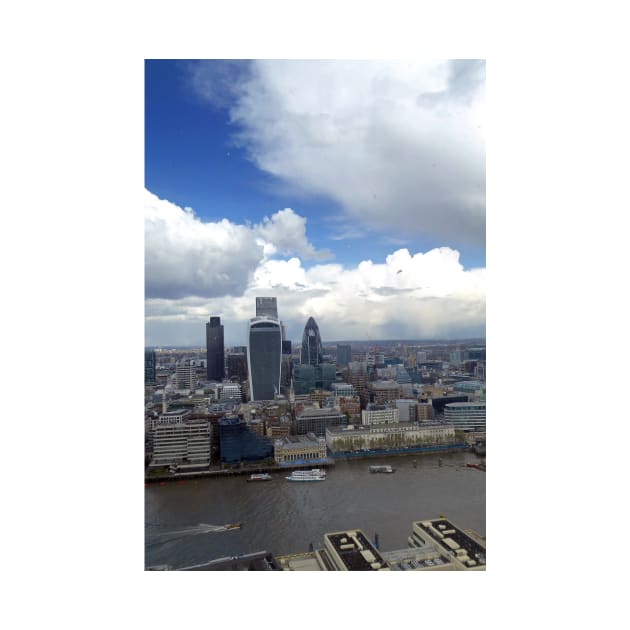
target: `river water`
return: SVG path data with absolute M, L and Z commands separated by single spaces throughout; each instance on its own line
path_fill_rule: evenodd
M 461 528 L 475 530 L 485 537 L 485 472 L 465 466 L 469 462 L 480 462 L 473 453 L 409 455 L 338 461 L 328 469 L 325 482 L 293 483 L 286 481 L 281 473 L 273 473 L 273 481 L 248 483 L 245 475 L 226 478 L 200 479 L 149 485 L 145 488 L 145 566 L 167 564 L 174 568 L 192 565 L 218 558 L 265 550 L 277 556 L 308 551 L 310 542 L 316 548 L 321 547 L 324 533 L 348 529 L 362 529 L 370 539 L 378 532 L 380 548 L 385 551 L 406 548 L 412 521 L 444 515 Z M 240 521 L 244 525 L 240 530 L 218 531 L 197 525 L 221 525 Z M 397 471 L 393 474 L 371 474 L 368 465 L 391 464 Z

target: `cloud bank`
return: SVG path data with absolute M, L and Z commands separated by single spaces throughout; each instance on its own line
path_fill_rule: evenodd
M 255 314 L 255 296 L 277 296 L 280 317 L 285 323 L 289 338 L 299 340 L 309 315 L 317 320 L 324 340 L 379 338 L 460 338 L 485 335 L 485 269 L 464 270 L 457 251 L 448 247 L 413 253 L 404 248 L 393 251 L 382 263 L 365 260 L 353 267 L 325 261 L 306 268 L 296 251 L 315 259 L 323 255 L 308 243 L 304 219 L 291 209 L 281 210 L 257 225 L 237 225 L 225 219 L 218 222 L 202 222 L 190 208 L 183 209 L 146 191 L 145 207 L 146 345 L 204 345 L 205 323 L 210 315 L 221 315 L 228 345 L 244 345 L 247 320 Z M 271 255 L 287 253 L 283 259 Z
M 430 235 L 455 244 L 482 246 L 485 242 L 485 152 L 483 134 L 485 63 L 479 60 L 456 60 L 442 63 L 420 64 L 391 61 L 257 61 L 228 66 L 211 62 L 199 62 L 193 66 L 192 81 L 198 95 L 214 105 L 227 107 L 237 132 L 235 137 L 256 165 L 301 192 L 326 196 L 337 202 L 350 220 L 360 219 L 362 225 L 372 230 Z M 218 99 L 217 84 L 229 89 L 230 99 Z M 233 81 L 228 85 L 226 77 L 233 70 Z

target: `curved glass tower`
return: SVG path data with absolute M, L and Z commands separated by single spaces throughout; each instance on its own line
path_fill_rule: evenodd
M 275 395 L 280 393 L 280 380 L 282 353 L 282 338 L 280 322 L 275 318 L 263 316 L 253 318 L 249 321 L 247 334 L 248 344 L 247 352 L 250 395 L 250 400 L 274 400 Z
M 318 327 L 313 317 L 309 317 L 305 327 L 302 340 L 301 357 L 301 364 L 305 365 L 309 364 L 315 366 L 319 365 L 322 361 L 322 343 Z

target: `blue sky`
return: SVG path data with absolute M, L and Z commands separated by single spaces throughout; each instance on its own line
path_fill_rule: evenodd
M 376 338 L 453 338 L 485 335 L 485 173 L 484 120 L 485 63 L 475 60 L 431 62 L 237 61 L 149 60 L 145 62 L 145 208 L 146 344 L 151 345 L 203 345 L 203 324 L 211 314 L 222 316 L 228 343 L 243 344 L 245 321 L 252 316 L 254 295 L 276 295 L 289 338 L 298 339 L 307 317 L 316 317 L 324 340 Z

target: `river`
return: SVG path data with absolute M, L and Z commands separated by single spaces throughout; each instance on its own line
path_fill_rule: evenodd
M 406 547 L 412 521 L 444 515 L 461 528 L 475 530 L 485 537 L 485 472 L 465 466 L 469 462 L 479 462 L 479 458 L 468 452 L 446 454 L 410 455 L 339 461 L 327 469 L 327 480 L 316 483 L 289 483 L 281 473 L 273 473 L 273 481 L 248 483 L 246 475 L 223 478 L 191 479 L 181 482 L 170 482 L 164 485 L 150 484 L 145 488 L 145 566 L 167 564 L 174 568 L 192 565 L 218 558 L 265 550 L 277 556 L 308 551 L 310 542 L 316 548 L 321 547 L 324 533 L 354 528 L 361 529 L 371 538 L 378 533 L 381 550 L 387 551 Z M 220 525 L 241 521 L 241 530 L 212 531 L 212 527 L 195 527 L 199 524 Z M 394 474 L 370 474 L 368 465 L 389 464 L 397 470 Z

